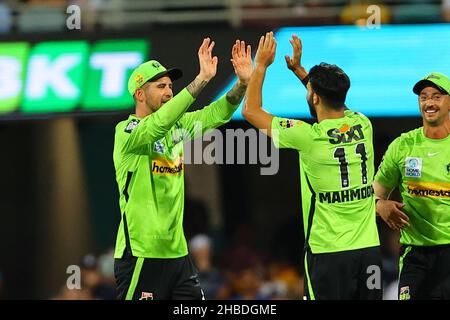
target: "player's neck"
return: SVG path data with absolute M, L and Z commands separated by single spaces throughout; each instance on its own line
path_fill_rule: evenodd
M 443 139 L 447 137 L 450 133 L 450 120 L 448 119 L 441 124 L 437 126 L 433 126 L 429 125 L 425 122 L 424 123 L 424 134 L 427 138 L 434 139 Z
M 152 112 L 149 108 L 144 105 L 145 106 L 140 105 L 136 105 L 136 107 L 135 114 L 137 118 L 143 118 L 151 114 Z
M 335 119 L 342 118 L 346 115 L 344 115 L 344 111 L 343 109 L 338 111 L 339 110 L 333 110 L 328 108 L 322 107 L 318 107 L 317 110 L 317 116 L 318 122 L 328 119 Z

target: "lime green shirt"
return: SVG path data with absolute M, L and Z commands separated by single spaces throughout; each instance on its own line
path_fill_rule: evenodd
M 378 246 L 379 242 L 372 183 L 374 174 L 374 154 L 372 140 L 372 127 L 369 119 L 359 113 L 346 110 L 344 117 L 337 119 L 327 119 L 313 125 L 297 120 L 274 118 L 272 124 L 272 135 L 275 145 L 280 148 L 289 148 L 298 150 L 299 154 L 303 220 L 307 246 L 311 249 L 312 253 L 319 253 L 336 252 Z
M 450 244 L 450 135 L 443 139 L 429 139 L 424 134 L 423 127 L 416 129 L 403 134 L 392 142 L 387 149 L 375 178 L 377 182 L 389 189 L 399 186 L 402 200 L 405 205 L 402 209 L 409 218 L 410 226 L 401 230 L 400 243 L 419 246 L 430 246 L 446 244 Z
M 121 220 L 117 234 L 114 258 L 121 258 L 126 248 L 130 248 L 133 256 L 149 258 L 175 258 L 187 255 L 188 251 L 183 229 L 184 195 L 184 154 L 183 141 L 194 138 L 208 130 L 219 126 L 229 121 L 233 113 L 239 105 L 231 105 L 224 96 L 201 110 L 184 114 L 169 128 L 163 126 L 158 113 L 164 108 L 170 111 L 171 104 L 183 104 L 181 109 L 185 109 L 195 101 L 185 88 L 159 110 L 141 119 L 131 115 L 128 119 L 117 124 L 115 132 L 115 139 L 113 157 L 116 174 L 116 178 L 120 195 L 119 201 L 121 213 Z

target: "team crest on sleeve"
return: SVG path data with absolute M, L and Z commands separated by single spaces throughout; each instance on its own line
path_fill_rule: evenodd
M 134 119 L 130 121 L 127 125 L 124 131 L 128 133 L 131 133 L 136 126 L 140 123 L 140 120 L 136 119 Z
M 288 119 L 284 119 L 280 121 L 279 122 L 280 127 L 285 128 L 285 129 L 293 127 L 295 125 L 295 121 L 293 120 Z
M 421 177 L 422 165 L 422 158 L 414 157 L 406 157 L 405 162 L 405 177 Z

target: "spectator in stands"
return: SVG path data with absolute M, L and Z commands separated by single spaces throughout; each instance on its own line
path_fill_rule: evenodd
M 0 34 L 3 33 L 7 33 L 11 30 L 12 24 L 12 17 L 11 10 L 5 2 L 5 1 L 0 0 Z
M 67 18 L 66 9 L 69 3 L 65 0 L 31 0 L 26 2 L 26 6 L 21 7 L 17 22 L 17 27 L 20 32 L 60 32 L 66 30 L 66 20 Z
M 267 279 L 263 285 L 261 291 L 263 294 L 269 296 L 271 300 L 299 300 L 303 298 L 303 292 L 304 280 L 296 268 L 292 265 L 283 261 L 273 260 L 268 264 Z
M 60 300 L 114 300 L 116 296 L 115 283 L 113 275 L 113 258 L 112 251 L 109 251 L 98 258 L 92 254 L 88 254 L 84 256 L 80 264 L 81 288 L 68 288 L 65 282 L 61 289 L 53 299 Z
M 221 273 L 217 268 L 213 266 L 212 251 L 212 244 L 210 238 L 204 234 L 198 234 L 189 241 L 189 247 L 194 263 L 198 269 L 200 282 L 202 286 L 206 299 L 216 299 L 221 296 L 224 286 L 224 279 Z
M 450 22 L 450 0 L 443 0 L 442 3 L 442 10 L 443 20 L 447 22 Z

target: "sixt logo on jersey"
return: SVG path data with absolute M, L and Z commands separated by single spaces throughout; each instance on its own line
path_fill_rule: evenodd
M 339 128 L 334 128 L 327 131 L 327 135 L 333 139 L 329 139 L 329 143 L 333 144 L 348 143 L 354 141 L 358 141 L 362 139 L 364 139 L 364 133 L 363 133 L 361 124 L 360 124 L 350 127 L 346 124 Z

